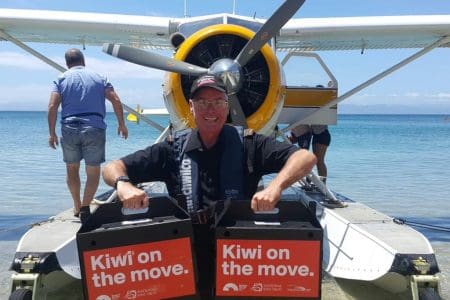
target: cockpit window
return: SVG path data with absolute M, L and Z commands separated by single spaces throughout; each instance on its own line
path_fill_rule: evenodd
M 178 30 L 180 32 L 187 38 L 193 34 L 194 33 L 208 26 L 219 24 L 223 24 L 223 17 L 218 17 L 214 18 L 203 20 L 196 21 L 180 24 Z
M 227 15 L 222 15 L 220 16 L 203 20 L 199 20 L 180 24 L 178 27 L 178 31 L 184 35 L 187 38 L 196 32 L 206 27 L 219 24 L 229 24 L 238 25 L 243 27 L 248 28 L 253 31 L 256 32 L 261 28 L 263 24 L 255 21 L 251 21 L 238 18 L 233 16 Z

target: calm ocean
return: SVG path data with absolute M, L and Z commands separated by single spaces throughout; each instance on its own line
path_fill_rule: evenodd
M 329 176 L 327 183 L 330 187 L 354 200 L 362 202 L 384 213 L 411 221 L 450 228 L 450 117 L 446 115 L 340 115 L 338 125 L 330 127 L 332 142 L 326 158 Z M 54 150 L 48 147 L 48 132 L 45 112 L 0 112 L 0 140 L 3 144 L 1 148 L 0 171 L 2 182 L 0 186 L 0 250 L 2 254 L 0 260 L 0 299 L 6 299 L 10 282 L 8 269 L 13 257 L 18 240 L 31 223 L 44 219 L 70 207 L 72 203 L 65 182 L 65 166 L 63 162 L 61 149 Z M 109 113 L 107 117 L 108 131 L 106 160 L 109 161 L 151 144 L 159 133 L 144 123 L 140 125 L 129 123 L 129 140 L 123 140 L 117 136 L 115 114 Z M 438 263 L 442 273 L 442 287 L 446 298 L 450 299 L 450 232 L 418 229 L 429 238 L 437 254 Z M 169 121 L 162 116 L 159 120 L 164 127 Z M 107 191 L 108 187 L 102 183 L 98 192 Z

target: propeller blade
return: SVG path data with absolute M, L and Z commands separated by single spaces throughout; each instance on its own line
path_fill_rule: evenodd
M 280 30 L 283 26 L 297 11 L 303 4 L 306 0 L 286 0 L 270 18 L 266 22 L 255 35 L 244 47 L 237 56 L 235 60 L 240 66 L 245 66 L 252 57 Z
M 248 127 L 245 115 L 244 114 L 242 108 L 236 95 L 237 94 L 230 94 L 228 100 L 231 119 L 233 124 L 236 125 L 244 127 L 244 129 Z
M 140 65 L 162 70 L 172 72 L 183 74 L 183 75 L 200 76 L 208 73 L 208 69 L 200 67 L 181 61 L 170 58 L 144 50 L 119 44 L 105 43 L 103 46 L 103 52 L 127 61 Z

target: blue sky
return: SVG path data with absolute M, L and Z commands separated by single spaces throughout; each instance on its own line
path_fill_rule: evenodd
M 450 49 L 435 49 L 430 53 L 365 90 L 344 101 L 340 107 L 340 113 L 439 113 L 450 114 L 450 87 L 448 78 L 450 73 Z M 52 80 L 58 75 L 57 71 L 46 65 L 9 42 L 0 42 L 0 110 L 46 110 Z M 163 107 L 161 84 L 163 72 L 152 70 L 120 61 L 103 53 L 100 48 L 88 46 L 85 52 L 87 65 L 109 77 L 124 102 L 132 106 L 140 105 L 149 108 Z M 416 0 L 362 1 L 308 0 L 296 14 L 295 18 L 312 17 L 366 16 L 382 15 L 450 14 L 450 1 L 437 0 L 423 1 Z M 0 8 L 42 9 L 149 15 L 153 16 L 184 17 L 184 0 L 148 1 L 129 0 L 91 1 L 47 1 L 8 0 L 0 2 Z M 341 94 L 418 50 L 370 50 L 361 55 L 359 51 L 331 52 L 319 53 L 328 65 L 338 80 Z M 236 14 L 268 18 L 283 1 L 236 0 Z M 187 1 L 187 15 L 194 16 L 226 12 L 231 13 L 233 8 L 233 0 L 212 0 L 206 1 Z M 82 47 L 78 45 L 62 45 L 28 44 L 37 50 L 63 65 L 63 54 L 68 47 Z

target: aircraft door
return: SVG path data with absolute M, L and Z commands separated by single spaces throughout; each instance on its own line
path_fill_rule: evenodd
M 333 106 L 320 112 L 311 117 L 308 117 L 313 113 L 336 98 L 338 94 L 338 84 L 336 79 L 330 70 L 318 54 L 307 52 L 290 52 L 284 58 L 281 63 L 286 77 L 286 92 L 284 104 L 280 117 L 279 123 L 293 124 L 301 120 L 299 124 L 336 124 L 337 120 L 337 105 Z

